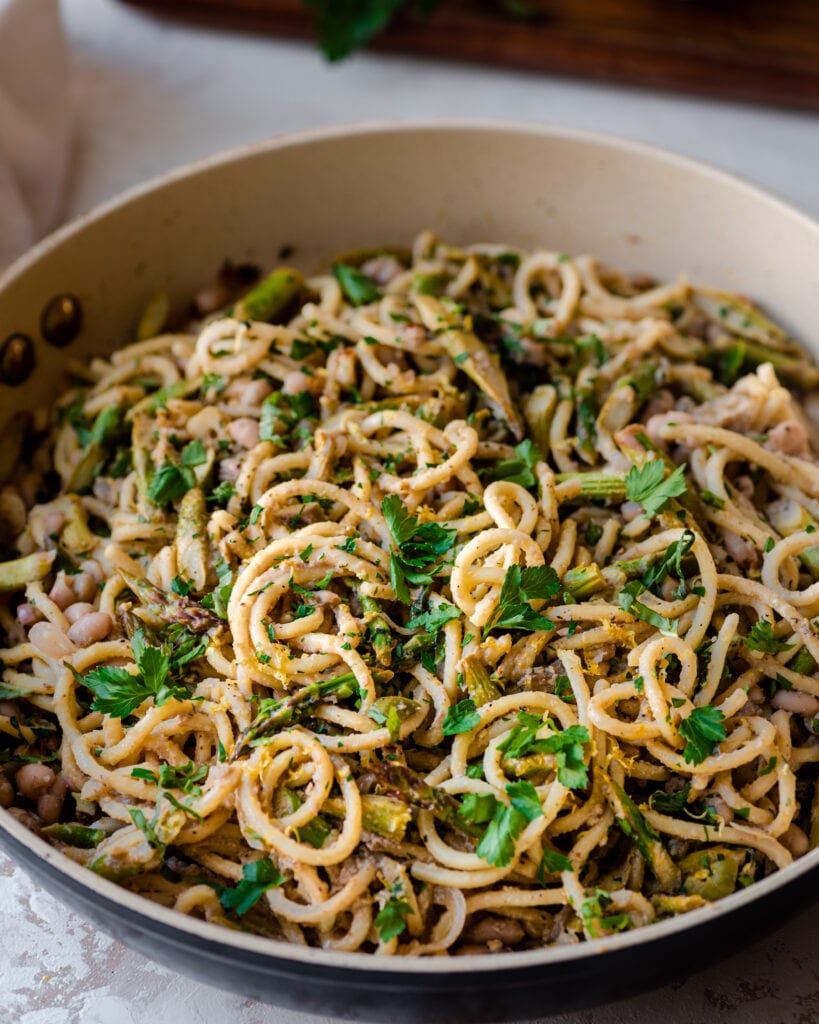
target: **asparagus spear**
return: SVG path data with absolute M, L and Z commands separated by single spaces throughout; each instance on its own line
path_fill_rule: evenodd
M 376 780 L 385 795 L 401 801 L 412 806 L 428 810 L 440 821 L 471 837 L 480 836 L 480 831 L 463 820 L 459 815 L 459 803 L 455 798 L 430 785 L 417 773 L 408 767 L 394 762 L 374 761 L 369 768 L 370 773 Z
M 595 563 L 585 566 L 572 568 L 565 573 L 562 581 L 564 589 L 576 600 L 583 600 L 606 588 L 607 583 L 600 569 Z
M 462 659 L 460 667 L 463 677 L 464 687 L 477 708 L 500 697 L 502 693 L 499 687 L 490 677 L 485 665 L 473 654 Z
M 277 321 L 304 287 L 304 279 L 298 271 L 291 268 L 284 267 L 274 270 L 237 303 L 234 309 L 234 316 L 241 320 L 253 320 L 273 323 Z
M 195 633 L 203 633 L 221 628 L 221 621 L 217 616 L 189 597 L 166 592 L 157 587 L 144 577 L 138 577 L 120 568 L 120 573 L 128 585 L 142 603 L 141 607 L 133 609 L 133 614 L 153 628 L 162 628 L 170 622 L 179 622 Z
M 70 823 L 56 823 L 43 828 L 43 833 L 49 837 L 70 846 L 81 849 L 94 849 L 110 834 L 103 830 Z
M 382 665 L 388 668 L 392 659 L 392 652 L 396 642 L 393 636 L 388 622 L 382 614 L 378 601 L 371 597 L 362 594 L 359 589 L 358 595 L 364 615 L 368 635 L 370 639 L 378 661 Z
M 626 495 L 624 477 L 609 473 L 591 471 L 593 472 L 567 472 L 557 474 L 555 479 L 559 483 L 575 480 L 579 480 L 581 484 L 581 490 L 577 498 L 584 499 L 600 499 L 618 503 L 625 501 Z
M 377 794 L 365 794 L 361 796 L 362 810 L 362 825 L 364 829 L 400 842 L 405 838 L 406 829 L 412 817 L 410 808 L 406 803 L 388 796 Z M 343 800 L 331 796 L 323 806 L 323 811 L 333 817 L 345 817 L 345 805 Z
M 670 892 L 675 892 L 680 888 L 681 872 L 666 850 L 659 836 L 649 824 L 637 806 L 620 786 L 606 775 L 606 788 L 608 799 L 618 825 L 626 836 L 630 839 L 642 854 L 663 889 Z
M 193 586 L 194 591 L 200 592 L 204 589 L 207 578 L 206 507 L 205 495 L 198 486 L 189 490 L 180 501 L 176 533 L 176 547 L 177 565 L 180 572 Z
M 17 590 L 23 587 L 28 583 L 45 577 L 50 570 L 56 554 L 56 550 L 35 552 L 17 559 L 0 563 L 0 592 L 7 592 Z
M 507 379 L 489 350 L 468 326 L 469 321 L 463 322 L 436 298 L 416 293 L 412 296 L 425 327 L 434 333 L 452 359 L 482 390 L 518 440 L 524 437 L 523 425 L 511 399 Z
M 307 717 L 314 708 L 332 694 L 341 699 L 351 696 L 357 689 L 357 682 L 353 673 L 346 673 L 338 677 L 309 684 L 291 696 L 278 700 L 264 700 L 260 702 L 259 712 L 249 726 L 239 736 L 229 760 L 234 761 L 249 747 L 257 745 L 284 726 L 289 726 Z

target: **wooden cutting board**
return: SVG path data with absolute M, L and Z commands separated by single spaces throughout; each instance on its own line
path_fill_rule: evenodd
M 539 15 L 530 21 L 505 17 L 492 3 L 446 0 L 430 18 L 403 16 L 373 42 L 375 49 L 490 63 L 566 75 L 802 107 L 819 110 L 819 0 L 607 0 L 533 0 Z M 314 34 L 313 19 L 298 0 L 124 0 L 169 16 L 214 22 L 223 26 L 254 29 L 303 38 Z

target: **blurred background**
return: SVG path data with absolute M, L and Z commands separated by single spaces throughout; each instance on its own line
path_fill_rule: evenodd
M 607 132 L 675 150 L 745 176 L 819 216 L 819 2 L 708 0 L 223 0 L 0 0 L 0 267 L 24 251 L 45 232 L 146 178 L 220 150 L 294 131 L 359 121 L 460 117 L 533 121 Z M 123 948 L 65 910 L 4 856 L 0 855 L 0 1019 L 3 1024 L 113 1024 L 310 1024 L 314 1019 L 264 1007 L 181 978 Z M 815 916 L 805 915 L 787 930 L 727 963 L 667 990 L 560 1020 L 565 1024 L 793 1024 L 819 1022 L 819 972 L 814 954 L 819 936 Z M 271 203 L 287 201 L 271 187 Z M 747 244 L 765 246 L 767 239 L 747 238 Z
M 280 133 L 354 121 L 449 117 L 485 117 L 553 123 L 608 132 L 672 148 L 752 178 L 819 214 L 819 5 L 812 0 L 771 2 L 720 0 L 122 0 L 0 0 L 0 264 L 9 261 L 49 227 L 146 178 L 195 158 Z

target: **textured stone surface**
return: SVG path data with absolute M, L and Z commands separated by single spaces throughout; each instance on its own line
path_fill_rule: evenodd
M 348 121 L 439 116 L 477 116 L 554 122 L 615 133 L 673 148 L 751 177 L 819 215 L 819 119 L 812 116 L 518 74 L 366 56 L 330 69 L 307 47 L 236 34 L 220 35 L 153 20 L 109 0 L 63 0 L 75 60 L 79 117 L 73 179 L 66 204 L 73 215 L 146 177 L 193 158 L 277 133 Z M 127 950 L 67 910 L 0 855 L 0 1024 L 292 1024 L 309 1024 L 318 1018 L 268 1008 L 190 981 Z M 561 1018 L 562 1024 L 808 1024 L 819 1021 L 819 924 L 809 912 L 785 931 L 685 983 L 606 1008 Z

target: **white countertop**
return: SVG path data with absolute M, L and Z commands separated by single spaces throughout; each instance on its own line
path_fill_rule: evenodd
M 541 121 L 603 131 L 657 144 L 713 163 L 751 178 L 819 216 L 819 120 L 816 116 L 536 76 L 396 58 L 359 56 L 338 67 L 327 67 L 311 47 L 247 35 L 210 32 L 159 21 L 109 0 L 62 0 L 75 60 L 78 114 L 74 170 L 65 203 L 71 216 L 129 186 L 171 167 L 222 149 L 293 130 L 354 121 L 465 116 Z M 113 942 L 61 905 L 0 854 L 0 1024 L 299 1024 L 318 1019 L 267 1007 L 182 978 Z M 785 930 L 698 976 L 658 992 L 601 1009 L 560 1018 L 564 1024 L 779 1024 L 811 1024 L 819 1020 L 819 918 L 808 912 Z

